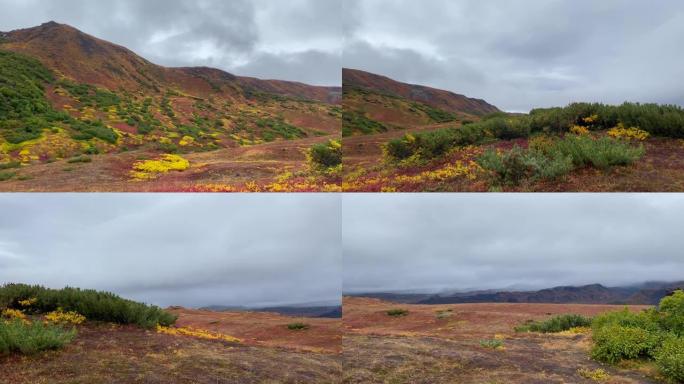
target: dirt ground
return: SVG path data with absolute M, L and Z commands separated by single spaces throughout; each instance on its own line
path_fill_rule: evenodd
M 520 383 L 591 383 L 596 382 L 581 375 L 582 370 L 592 371 L 603 368 L 610 378 L 602 382 L 618 384 L 657 383 L 650 368 L 630 369 L 604 366 L 590 359 L 591 336 L 587 334 L 551 334 L 515 333 L 513 328 L 529 320 L 540 320 L 558 314 L 574 313 L 589 316 L 608 311 L 621 310 L 624 306 L 560 304 L 472 304 L 424 305 L 398 304 L 363 298 L 344 298 L 343 383 Z M 500 339 L 504 347 L 492 349 L 481 345 L 482 340 Z M 392 317 L 385 313 L 391 309 L 405 309 L 409 311 L 406 316 Z M 629 310 L 639 311 L 647 307 L 633 306 Z
M 34 164 L 13 170 L 17 174 L 12 179 L 0 182 L 0 192 L 129 192 L 184 191 L 200 185 L 220 185 L 239 186 L 246 183 L 271 184 L 278 176 L 288 172 L 303 172 L 307 170 L 305 151 L 314 144 L 327 142 L 337 136 L 323 136 L 290 141 L 279 141 L 246 147 L 228 148 L 214 151 L 185 154 L 180 155 L 190 162 L 190 168 L 182 172 L 170 172 L 150 181 L 131 181 L 130 172 L 134 163 L 141 159 L 152 159 L 161 154 L 147 151 L 137 151 L 91 156 L 93 162 L 70 164 L 65 160 L 42 164 Z
M 171 309 L 169 312 L 179 315 L 176 326 L 203 329 L 230 335 L 238 338 L 248 345 L 277 347 L 298 350 L 326 353 L 341 353 L 341 320 L 329 318 L 306 318 L 285 316 L 276 313 L 256 312 L 219 312 L 185 309 Z M 308 329 L 296 331 L 287 329 L 287 324 L 301 322 L 310 325 Z
M 161 334 L 153 330 L 144 330 L 137 327 L 95 323 L 79 326 L 76 340 L 59 351 L 45 353 L 30 357 L 15 356 L 0 358 L 0 383 L 53 384 L 86 384 L 173 383 L 214 384 L 339 383 L 341 375 L 339 319 L 298 319 L 274 314 L 240 313 L 236 314 L 218 313 L 212 319 L 207 312 L 176 310 L 180 317 L 177 325 L 220 332 L 243 339 L 240 343 Z M 303 321 L 311 325 L 309 329 L 301 331 L 286 330 L 286 324 L 294 321 Z

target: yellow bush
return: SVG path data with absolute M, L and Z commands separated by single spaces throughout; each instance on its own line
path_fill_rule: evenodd
M 618 126 L 611 129 L 607 132 L 608 135 L 615 138 L 621 138 L 629 140 L 633 140 L 631 139 L 642 141 L 648 138 L 650 135 L 649 133 L 636 127 L 626 128 L 623 123 L 619 123 Z
M 594 370 L 589 369 L 585 368 L 577 369 L 577 372 L 581 377 L 592 380 L 596 382 L 604 382 L 610 380 L 610 375 L 604 370 L 599 368 Z
M 583 119 L 583 122 L 586 124 L 591 125 L 598 121 L 599 117 L 599 116 L 595 114 L 596 115 L 592 115 Z
M 131 172 L 131 176 L 133 179 L 138 181 L 154 179 L 160 174 L 166 173 L 170 171 L 184 171 L 190 167 L 190 162 L 182 157 L 177 155 L 167 154 L 156 160 L 151 160 L 139 161 L 133 164 L 133 169 Z
M 28 320 L 26 316 L 22 311 L 13 309 L 3 309 L 1 315 L 2 313 L 2 317 L 12 320 L 16 319 L 23 320 Z
M 29 298 L 31 299 L 22 300 L 18 301 L 19 305 L 23 307 L 29 307 L 37 303 L 37 298 Z
M 570 128 L 570 132 L 577 135 L 588 135 L 589 133 L 589 129 L 586 127 L 576 125 Z
M 190 136 L 185 136 L 179 141 L 179 145 L 181 146 L 185 146 L 192 145 L 194 142 L 194 138 Z
M 241 340 L 232 336 L 200 329 L 195 329 L 187 327 L 181 327 L 177 328 L 173 327 L 166 327 L 157 325 L 157 332 L 159 333 L 177 336 L 185 336 L 211 340 L 220 340 L 230 342 L 237 343 L 241 342 Z
M 83 315 L 72 311 L 64 312 L 60 309 L 59 309 L 45 315 L 45 320 L 48 322 L 58 324 L 71 324 L 78 325 L 83 323 L 86 319 Z

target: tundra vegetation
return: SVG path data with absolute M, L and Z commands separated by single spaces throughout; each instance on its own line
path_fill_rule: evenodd
M 597 361 L 609 364 L 616 364 L 629 361 L 642 361 L 653 362 L 663 376 L 673 382 L 684 382 L 684 291 L 679 290 L 661 300 L 658 307 L 635 313 L 627 310 L 603 313 L 591 319 L 576 315 L 568 315 L 558 316 L 545 321 L 528 323 L 516 328 L 517 332 L 532 332 L 551 333 L 562 332 L 584 327 L 591 327 L 592 341 L 591 357 Z

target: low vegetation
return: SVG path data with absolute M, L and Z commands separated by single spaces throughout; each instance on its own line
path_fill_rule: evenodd
M 504 344 L 503 340 L 502 340 L 496 338 L 492 339 L 486 339 L 480 340 L 479 344 L 483 347 L 485 348 L 494 349 L 502 349 L 504 348 Z
M 166 154 L 155 160 L 142 160 L 133 164 L 133 169 L 131 172 L 131 177 L 135 180 L 143 181 L 156 178 L 161 174 L 167 173 L 171 171 L 186 171 L 190 166 L 190 162 L 181 156 L 172 154 Z
M 331 174 L 340 170 L 342 166 L 342 146 L 339 140 L 330 140 L 326 143 L 313 145 L 306 153 L 307 160 L 310 170 L 314 172 Z
M 585 327 L 589 327 L 592 323 L 592 319 L 580 315 L 570 314 L 565 315 L 559 315 L 543 321 L 531 321 L 521 326 L 515 328 L 516 332 L 527 332 L 550 333 L 557 333 L 570 330 L 574 328 Z
M 16 353 L 31 355 L 42 351 L 59 349 L 73 340 L 76 336 L 76 329 L 66 329 L 61 326 L 37 321 L 33 322 L 21 319 L 4 320 L 0 318 L 0 356 Z
M 491 175 L 494 185 L 518 185 L 524 181 L 554 180 L 578 168 L 591 167 L 604 170 L 614 166 L 629 165 L 642 157 L 646 150 L 641 146 L 634 146 L 619 140 L 607 137 L 595 138 L 583 135 L 567 135 L 563 138 L 550 138 L 546 136 L 540 136 L 530 141 L 530 145 L 526 150 L 516 146 L 508 151 L 498 151 L 491 149 L 485 152 L 478 160 L 478 164 Z
M 287 324 L 287 328 L 290 330 L 305 330 L 310 328 L 310 326 L 308 324 L 300 322 L 295 322 L 293 323 Z
M 370 134 L 384 132 L 389 129 L 381 123 L 367 117 L 364 113 L 356 111 L 346 110 L 343 111 L 342 132 L 343 137 L 348 137 L 357 133 L 364 134 Z
M 146 328 L 153 328 L 158 325 L 167 326 L 172 325 L 177 320 L 175 316 L 155 306 L 151 306 L 125 299 L 111 293 L 92 290 L 84 290 L 76 288 L 52 289 L 42 287 L 19 284 L 9 284 L 0 287 L 0 308 L 19 310 L 33 314 L 48 314 L 56 311 L 62 315 L 52 314 L 57 318 L 64 319 L 71 312 L 82 315 L 88 320 L 101 321 L 123 324 L 133 324 Z
M 407 316 L 409 313 L 409 311 L 405 309 L 391 309 L 386 312 L 386 313 L 388 316 L 395 317 L 400 317 Z
M 604 313 L 596 317 L 592 320 L 578 315 L 565 315 L 538 322 L 529 322 L 515 329 L 519 332 L 561 332 L 591 326 L 593 345 L 591 351 L 591 358 L 604 363 L 615 364 L 628 360 L 653 361 L 662 375 L 673 382 L 684 382 L 684 291 L 679 290 L 662 299 L 658 307 L 635 313 L 628 310 Z M 581 372 L 582 377 L 588 377 Z

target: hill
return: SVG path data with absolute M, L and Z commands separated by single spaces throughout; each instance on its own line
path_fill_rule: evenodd
M 203 310 L 216 311 L 220 312 L 227 311 L 247 311 L 270 312 L 277 313 L 282 315 L 298 317 L 325 318 L 342 318 L 342 310 L 340 306 L 288 306 L 266 307 L 254 308 L 240 307 L 222 306 L 216 305 L 200 308 Z
M 304 151 L 313 145 L 324 143 L 338 136 L 341 122 L 340 87 L 322 87 L 280 80 L 264 80 L 237 76 L 215 68 L 167 68 L 150 62 L 124 47 L 96 38 L 67 25 L 51 22 L 32 28 L 17 30 L 0 34 L 0 162 L 2 169 L 17 169 L 0 175 L 0 188 L 7 190 L 139 190 L 160 189 L 140 184 L 125 185 L 136 167 L 134 159 L 158 161 L 161 155 L 174 154 L 180 155 L 211 152 L 215 156 L 202 156 L 202 163 L 213 166 L 172 185 L 171 190 L 196 188 L 198 184 L 211 184 L 214 189 L 241 189 L 240 184 L 273 184 L 283 171 L 298 172 L 307 170 Z M 66 181 L 59 177 L 65 166 L 30 167 L 63 161 L 72 164 L 65 167 L 76 171 Z M 103 164 L 86 166 L 96 154 L 109 155 Z M 166 169 L 136 178 L 149 184 Z M 245 159 L 243 148 L 260 148 Z M 94 174 L 106 176 L 101 185 L 92 179 Z M 190 168 L 198 160 L 188 159 Z M 284 141 L 287 145 L 268 145 Z

